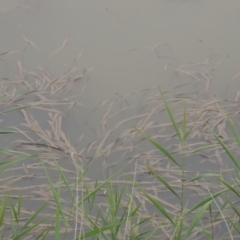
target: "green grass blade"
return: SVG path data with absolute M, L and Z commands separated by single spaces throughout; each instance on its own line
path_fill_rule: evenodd
M 226 114 L 227 119 L 231 129 L 234 135 L 239 146 L 240 146 L 240 137 L 237 132 L 234 126 L 232 121 L 228 115 Z
M 125 183 L 120 193 L 120 195 L 117 195 L 116 200 L 117 200 L 116 203 L 116 209 L 114 214 L 116 217 L 117 213 L 117 212 L 120 207 L 121 200 L 123 199 L 124 189 L 125 191 L 126 185 Z
M 22 91 L 23 90 L 27 89 L 28 87 L 29 86 L 24 86 L 19 88 L 15 91 L 16 90 L 12 91 L 12 93 L 7 95 L 7 96 L 0 100 L 0 102 L 3 102 L 8 99 L 16 95 L 17 93 Z M 30 86 L 36 83 L 34 82 L 29 84 Z
M 218 145 L 215 144 L 211 145 L 200 147 L 191 152 L 191 154 L 192 154 L 205 150 L 213 148 L 217 146 Z
M 56 161 L 56 165 L 64 182 L 68 190 L 72 197 L 74 197 L 74 194 L 69 184 L 67 179 L 64 174 L 61 168 L 57 162 Z
M 27 226 L 30 225 L 28 224 L 32 222 L 37 215 L 41 212 L 43 208 L 47 205 L 48 201 L 46 202 L 34 213 L 24 225 L 22 228 L 22 232 L 26 227 L 27 229 Z
M 219 209 L 215 216 L 213 220 L 213 222 L 216 221 L 216 220 L 221 213 L 222 211 L 223 213 L 223 211 L 228 204 L 230 204 L 230 201 L 227 199 L 224 203 L 224 205 L 223 203 L 221 207 L 219 212 Z
M 129 239 L 132 240 L 143 240 L 147 239 L 144 237 L 142 237 L 150 232 L 152 231 L 150 230 L 145 232 L 138 234 L 140 235 L 135 235 L 131 238 Z
M 238 193 L 235 188 L 225 181 L 219 177 L 218 176 L 219 181 L 221 181 L 227 188 L 233 192 L 239 197 L 240 197 L 239 191 Z
M 10 130 L 0 130 L 0 135 L 3 134 L 7 134 L 20 133 L 18 131 Z
M 124 217 L 127 217 L 128 208 L 130 201 L 130 199 L 129 199 L 126 205 L 126 206 L 123 211 L 122 215 L 120 219 L 120 222 L 124 220 Z M 121 225 L 117 225 L 119 226 L 116 226 L 115 230 L 116 228 L 116 235 L 118 233 Z
M 176 122 L 171 110 L 164 96 L 164 95 L 161 91 L 160 87 L 158 87 L 160 92 L 166 108 L 169 116 L 171 120 L 177 134 L 180 141 L 182 145 L 184 144 L 183 140 L 182 135 L 179 128 L 177 123 Z
M 200 221 L 201 223 L 201 228 L 203 233 L 204 233 L 207 240 L 212 240 L 213 239 L 213 235 L 212 237 L 211 235 L 205 228 L 204 223 L 203 225 L 202 221 Z
M 219 191 L 211 196 L 208 197 L 200 201 L 196 204 L 189 210 L 184 214 L 187 215 L 193 211 L 199 208 L 200 207 L 204 206 L 205 204 L 209 202 L 214 198 L 214 199 L 219 196 L 223 193 L 227 191 L 229 189 L 227 188 L 224 189 Z
M 83 234 L 74 240 L 76 240 L 83 239 L 94 236 L 100 233 L 111 229 L 115 227 L 124 223 L 125 221 L 125 220 L 121 222 L 117 222 L 106 226 L 96 228 L 88 232 Z
M 60 240 L 60 221 L 59 214 L 59 210 L 57 207 L 56 211 L 55 222 L 55 240 Z
M 11 209 L 12 211 L 16 222 L 18 223 L 18 219 L 17 212 L 15 209 L 15 208 L 11 201 L 10 202 Z
M 233 133 L 238 143 L 240 143 L 240 138 L 236 130 L 232 121 L 226 113 L 226 115 L 227 119 Z
M 3 223 L 3 221 L 6 209 L 6 204 L 5 195 L 2 196 L 2 201 L 0 211 L 0 227 L 2 227 Z
M 11 149 L 4 148 L 0 148 L 0 151 L 1 153 L 10 154 L 8 153 L 13 154 L 18 154 L 16 155 L 22 154 L 26 156 L 30 156 L 29 155 L 23 152 L 11 150 Z
M 42 239 L 43 240 L 44 240 L 48 234 L 49 232 L 52 228 L 54 223 L 52 225 L 48 227 L 44 230 L 41 232 L 40 233 L 36 238 L 35 240 L 39 240 L 41 237 L 43 238 Z M 43 237 L 42 236 L 43 236 L 45 237 Z
M 13 237 L 15 237 L 15 233 L 16 233 L 14 222 L 13 217 L 13 212 L 11 209 L 10 214 L 10 220 L 11 230 Z
M 57 205 L 57 209 L 58 208 L 63 219 L 63 221 L 66 227 L 68 227 L 68 224 L 65 218 L 63 211 L 61 210 L 62 208 L 60 204 L 59 198 L 58 195 L 55 190 L 50 177 L 44 164 L 41 158 L 40 156 L 41 161 L 42 161 L 42 165 L 45 173 L 47 177 L 48 182 L 50 187 L 55 201 Z
M 201 209 L 196 215 L 191 222 L 190 226 L 189 226 L 185 235 L 183 239 L 186 240 L 188 240 L 193 229 L 199 221 L 202 216 L 205 212 L 207 208 L 208 208 L 212 201 L 209 201 L 203 205 Z
M 93 229 L 91 231 L 95 229 L 97 229 L 100 227 L 97 224 L 98 221 L 101 217 L 104 222 L 105 222 L 105 225 L 109 225 L 110 224 L 106 224 L 108 222 L 101 213 L 101 209 L 98 209 L 97 217 L 96 217 L 95 221 L 92 220 L 94 220 L 90 215 L 89 217 L 86 213 L 85 215 L 87 219 L 88 217 L 89 222 L 93 225 L 88 227 Z M 107 235 L 103 232 L 100 232 L 101 240 L 104 236 L 105 239 L 108 239 Z M 94 237 L 96 237 L 96 239 L 100 239 L 99 237 L 95 235 Z M 112 228 L 108 229 L 112 232 Z M 80 238 L 81 237 L 77 238 L 80 239 Z M 97 232 L 96 234 L 98 234 Z
M 19 217 L 21 209 L 22 203 L 22 190 L 18 199 L 18 208 L 17 213 L 18 217 Z
M 133 209 L 129 215 L 129 218 L 131 218 L 135 216 L 135 215 L 138 211 L 141 206 L 141 204 L 140 204 L 134 209 Z
M 143 193 L 148 199 L 162 214 L 175 226 L 176 226 L 176 225 L 172 218 L 163 206 L 156 200 L 149 195 L 139 184 L 135 183 L 137 186 Z
M 0 173 L 2 172 L 7 168 L 13 164 L 27 159 L 28 158 L 35 156 L 37 155 L 30 155 L 28 156 L 17 158 L 12 159 L 7 161 L 1 162 L 0 163 L 0 169 L 1 167 L 0 172 Z
M 197 120 L 196 120 L 188 132 L 185 134 L 184 135 L 183 139 L 187 139 L 187 138 L 190 134 L 198 121 L 199 121 L 203 114 L 204 113 L 201 113 Z
M 236 208 L 232 202 L 228 200 L 228 203 L 232 208 L 237 215 L 238 215 L 238 216 L 240 220 L 240 213 L 238 209 Z
M 107 215 L 105 218 L 99 210 L 99 218 L 100 218 L 102 219 L 105 226 L 109 225 L 111 223 L 115 223 L 113 222 L 109 222 L 107 218 L 109 217 Z M 111 240 L 114 240 L 115 238 L 115 232 L 114 234 L 115 230 L 114 232 L 115 227 L 111 228 L 109 230 L 111 233 Z M 110 238 L 103 232 L 101 232 L 101 240 L 104 236 L 104 238 L 110 240 Z M 97 228 L 98 228 L 97 224 L 93 223 L 94 227 Z
M 204 174 L 199 174 L 193 178 L 186 182 L 190 182 L 194 181 L 208 177 L 220 177 L 220 175 L 218 174 L 211 173 L 208 173 Z
M 81 204 L 92 196 L 95 195 L 96 192 L 100 189 L 107 183 L 115 176 L 127 166 L 129 164 L 127 164 L 125 165 L 118 170 L 105 180 L 103 183 L 98 186 L 92 191 L 82 198 L 80 202 L 79 200 L 78 206 L 81 205 Z
M 176 192 L 174 190 L 168 183 L 164 178 L 159 175 L 152 169 L 148 166 L 147 167 L 152 174 L 161 182 L 165 185 L 165 187 L 171 191 L 179 200 L 180 198 Z
M 29 107 L 32 105 L 26 105 L 28 106 L 17 107 L 8 109 L 4 111 L 0 112 L 0 114 L 6 113 L 18 110 L 24 109 Z
M 177 165 L 181 168 L 182 168 L 174 158 L 170 152 L 162 146 L 148 136 L 136 128 L 135 129 L 141 134 L 150 142 L 157 148 L 166 156 L 170 159 Z
M 52 214 L 42 220 L 38 222 L 37 223 L 32 225 L 31 227 L 27 228 L 16 235 L 12 240 L 15 240 L 22 239 L 23 236 L 26 235 L 26 234 L 34 229 L 39 225 L 44 222 L 54 214 Z
M 149 236 L 145 237 L 144 240 L 148 240 L 151 239 L 149 240 L 153 239 L 150 237 L 154 236 L 155 232 L 158 230 L 158 226 L 157 228 L 151 230 L 151 234 L 150 232 Z M 159 225 L 159 227 L 160 227 L 160 226 Z
M 240 169 L 240 165 L 238 160 L 231 152 L 228 148 L 218 136 L 209 128 L 210 131 L 216 139 L 226 152 L 232 161 L 238 169 L 239 171 Z
M 236 225 L 229 217 L 228 219 L 231 223 L 234 228 L 238 233 L 240 236 L 240 232 L 239 223 L 237 227 Z
M 153 219 L 153 216 L 149 216 L 151 217 L 146 218 L 139 222 L 135 225 L 134 224 L 133 228 L 142 224 L 145 222 L 148 222 L 152 217 Z
M 186 133 L 187 127 L 187 123 L 186 108 L 186 103 L 184 103 L 184 107 L 183 118 L 183 132 L 184 140 L 186 135 L 187 131 Z

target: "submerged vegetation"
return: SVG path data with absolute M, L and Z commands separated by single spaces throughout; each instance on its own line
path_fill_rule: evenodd
M 0 239 L 129 239 L 133 240 L 150 239 L 233 239 L 240 234 L 239 190 L 240 170 L 239 156 L 240 137 L 238 133 L 239 125 L 239 99 L 224 101 L 206 95 L 211 79 L 201 78 L 192 72 L 183 70 L 179 66 L 176 71 L 190 78 L 192 82 L 184 82 L 170 90 L 163 91 L 158 87 L 142 90 L 123 96 L 119 95 L 114 99 L 103 101 L 89 114 L 89 119 L 100 117 L 98 129 L 93 129 L 96 138 L 86 143 L 84 134 L 80 135 L 78 141 L 73 144 L 65 127 L 70 114 L 75 111 L 82 111 L 85 107 L 81 100 L 93 69 L 82 69 L 80 75 L 74 75 L 80 71 L 76 66 L 83 52 L 81 52 L 66 73 L 58 77 L 54 77 L 44 69 L 29 72 L 18 62 L 19 77 L 15 80 L 1 79 L 0 101 L 1 105 L 1 131 L 2 141 L 0 171 L 1 176 L 0 233 Z M 186 94 L 178 94 L 173 91 L 188 86 L 199 86 L 199 91 Z M 143 105 L 137 108 L 130 103 L 133 95 L 144 98 Z M 68 97 L 75 85 L 80 89 L 79 95 Z M 99 110 L 98 116 L 93 115 Z M 75 130 L 76 126 L 70 126 Z

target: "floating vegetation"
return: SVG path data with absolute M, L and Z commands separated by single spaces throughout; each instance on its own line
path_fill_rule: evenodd
M 175 56 L 168 43 L 160 42 L 147 46 L 133 46 L 121 52 L 127 55 L 145 51 L 163 63 L 162 71 L 168 74 L 168 89 L 156 80 L 156 86 L 148 86 L 143 89 L 136 89 L 125 94 L 120 91 L 111 98 L 102 99 L 92 107 L 86 99 L 86 95 L 96 99 L 88 92 L 95 66 L 82 67 L 81 59 L 90 50 L 84 47 L 76 52 L 76 56 L 72 62 L 57 66 L 58 73 L 53 73 L 50 62 L 56 60 L 72 44 L 70 36 L 61 37 L 56 47 L 51 47 L 50 52 L 44 54 L 39 39 L 26 32 L 27 28 L 18 24 L 18 34 L 25 49 L 13 48 L 14 51 L 5 50 L 0 52 L 1 61 L 7 66 L 8 62 L 5 58 L 19 55 L 11 68 L 10 77 L 1 76 L 0 93 L 0 133 L 1 137 L 0 186 L 0 239 L 116 239 L 123 240 L 158 239 L 178 240 L 183 239 L 235 239 L 240 235 L 239 216 L 239 182 L 240 178 L 239 149 L 240 144 L 239 127 L 239 89 L 227 100 L 212 94 L 218 69 L 228 57 L 217 54 L 204 40 L 199 40 L 200 46 L 211 54 L 198 62 L 187 63 Z M 44 67 L 29 67 L 24 58 L 26 49 L 40 54 L 44 59 Z M 41 0 L 24 7 L 0 9 L 1 14 L 14 13 L 20 11 L 41 12 Z M 104 7 L 108 18 L 120 22 L 121 28 L 126 14 L 119 14 L 116 8 Z M 225 93 L 239 79 L 240 72 L 236 71 L 226 84 Z M 106 61 L 98 58 L 99 63 Z M 137 6 L 136 12 L 141 11 Z
M 76 84 L 80 84 L 80 95 L 83 95 L 92 69 L 85 70 L 79 75 L 79 69 L 74 66 L 81 53 L 70 69 L 61 76 L 54 77 L 44 69 L 28 72 L 18 60 L 19 79 L 13 80 L 2 80 L 1 89 L 1 114 L 2 122 L 1 135 L 9 135 L 6 148 L 1 148 L 1 199 L 0 222 L 2 239 L 43 239 L 47 237 L 84 239 L 160 239 L 190 239 L 194 237 L 212 239 L 216 238 L 231 239 L 240 231 L 239 224 L 238 198 L 240 194 L 238 188 L 240 167 L 238 162 L 239 148 L 238 122 L 239 106 L 237 99 L 229 101 L 204 97 L 210 83 L 209 79 L 201 80 L 204 91 L 186 94 L 172 93 L 177 89 L 183 89 L 187 86 L 200 81 L 200 73 L 197 77 L 182 71 L 180 72 L 192 78 L 191 82 L 180 85 L 166 91 L 160 91 L 158 86 L 104 101 L 89 113 L 89 119 L 94 118 L 98 111 L 102 117 L 97 127 L 92 129 L 96 138 L 83 147 L 84 135 L 81 135 L 78 142 L 72 146 L 67 132 L 62 127 L 64 118 L 75 109 L 85 109 L 85 104 L 77 100 L 72 102 L 66 95 Z M 131 97 L 144 94 L 144 105 L 139 108 L 131 104 Z M 14 126 L 9 125 L 8 120 L 16 117 L 19 122 Z M 26 76 L 31 77 L 31 81 L 26 81 Z M 211 60 L 205 60 L 204 67 Z

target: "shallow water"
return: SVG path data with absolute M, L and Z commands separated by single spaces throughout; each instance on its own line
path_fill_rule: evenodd
M 88 109 L 92 109 L 101 101 L 115 97 L 117 93 L 123 95 L 141 89 L 152 87 L 158 84 L 163 88 L 167 88 L 178 85 L 184 80 L 174 75 L 174 70 L 185 63 L 203 63 L 207 58 L 212 57 L 212 68 L 219 63 L 215 71 L 208 70 L 208 74 L 212 77 L 209 93 L 211 96 L 216 93 L 218 97 L 233 97 L 236 93 L 237 79 L 232 83 L 230 88 L 226 88 L 229 81 L 239 70 L 240 57 L 237 51 L 239 40 L 238 27 L 240 6 L 239 1 L 235 0 L 229 4 L 225 1 L 174 1 L 170 0 L 158 1 L 121 1 L 113 3 L 112 1 L 45 1 L 41 0 L 29 1 L 3 1 L 1 7 L 6 10 L 1 10 L 1 31 L 2 41 L 0 52 L 19 50 L 22 51 L 13 55 L 1 57 L 7 63 L 1 62 L 1 77 L 12 78 L 17 72 L 16 60 L 21 60 L 23 66 L 29 71 L 33 71 L 39 67 L 45 68 L 54 76 L 60 75 L 68 69 L 63 64 L 70 65 L 79 52 L 86 48 L 78 65 L 79 71 L 94 66 L 89 83 L 84 95 L 84 101 Z M 40 51 L 25 43 L 21 35 L 17 25 L 20 24 L 24 34 L 39 47 Z M 78 122 L 82 125 L 81 117 L 76 110 L 68 120 Z M 48 57 L 68 38 L 68 42 L 64 48 L 51 58 Z M 76 130 L 72 131 L 70 126 L 70 136 L 75 139 Z M 80 94 L 76 87 L 70 95 Z M 198 67 L 197 71 L 205 71 L 204 67 Z M 186 86 L 183 92 L 189 92 Z
M 134 163 L 136 159 L 143 162 L 145 158 L 160 171 L 164 171 L 176 183 L 180 177 L 180 173 L 173 173 L 172 169 L 167 172 L 169 165 L 164 158 L 158 156 L 155 150 L 146 142 L 141 144 L 139 137 L 127 131 L 136 125 L 145 126 L 148 134 L 161 140 L 167 146 L 172 146 L 173 151 L 178 148 L 178 143 L 172 136 L 174 132 L 170 127 L 153 127 L 158 124 L 169 123 L 169 119 L 160 100 L 157 84 L 164 90 L 172 89 L 165 93 L 173 109 L 176 110 L 177 120 L 182 121 L 181 110 L 184 105 L 183 100 L 194 109 L 213 101 L 228 99 L 235 100 L 240 87 L 238 74 L 240 59 L 238 51 L 240 37 L 239 33 L 240 4 L 238 0 L 227 1 L 187 0 L 178 1 L 166 0 L 101 1 L 17 0 L 10 1 L 4 0 L 0 6 L 0 18 L 1 40 L 0 53 L 19 51 L 0 55 L 0 78 L 11 82 L 22 78 L 29 83 L 34 82 L 35 78 L 31 72 L 44 78 L 54 80 L 64 75 L 73 67 L 77 67 L 74 73 L 64 78 L 67 82 L 70 76 L 77 79 L 73 88 L 67 93 L 59 94 L 56 98 L 48 92 L 46 96 L 59 101 L 69 99 L 74 96 L 73 101 L 85 104 L 66 111 L 67 106 L 55 107 L 64 112 L 61 127 L 72 147 L 82 135 L 84 137 L 75 149 L 79 152 L 86 147 L 83 160 L 88 161 L 94 156 L 99 146 L 110 130 L 120 126 L 111 133 L 102 144 L 107 149 L 92 166 L 90 176 L 94 178 L 113 171 L 118 166 L 128 161 Z M 217 167 L 216 161 L 210 158 L 215 154 L 212 152 L 207 156 L 190 157 L 186 159 L 191 176 L 194 176 L 196 172 Z M 51 130 L 50 115 L 36 109 L 30 111 L 44 130 Z M 24 117 L 18 112 L 9 117 L 4 115 L 4 126 L 20 126 L 24 121 Z M 140 166 L 138 180 L 151 185 L 152 178 Z M 74 172 L 74 166 L 68 164 L 71 155 L 64 153 L 62 165 Z M 196 141 L 209 140 L 207 136 L 196 133 Z M 34 101 L 28 95 L 20 104 Z M 40 137 L 30 133 L 34 141 L 38 141 Z M 105 100 L 109 101 L 103 106 L 98 104 Z M 21 174 L 16 168 L 12 174 Z M 68 145 L 66 141 L 62 148 L 67 149 Z M 127 171 L 134 171 L 134 164 Z M 199 111 L 191 119 L 197 119 Z M 45 181 L 37 179 L 39 185 Z M 237 100 L 233 103 L 237 110 Z M 29 172 L 39 172 L 37 168 Z M 97 138 L 95 145 L 90 144 Z M 137 116 L 129 121 L 121 122 Z M 219 106 L 212 105 L 219 110 Z M 187 84 L 174 89 L 182 84 Z M 214 121 L 218 121 L 217 116 Z

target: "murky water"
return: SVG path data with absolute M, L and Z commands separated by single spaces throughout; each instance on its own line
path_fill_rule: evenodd
M 153 111 L 151 121 L 159 124 L 169 119 L 151 101 L 156 101 L 158 92 L 156 86 L 159 85 L 163 90 L 172 89 L 182 84 L 187 84 L 173 90 L 171 94 L 185 94 L 194 98 L 195 104 L 199 97 L 199 102 L 205 99 L 238 99 L 237 94 L 240 88 L 240 68 L 239 41 L 240 1 L 236 0 L 227 1 L 223 0 L 153 0 L 113 1 L 107 0 L 85 1 L 73 0 L 69 1 L 59 0 L 18 0 L 6 1 L 2 0 L 0 4 L 0 28 L 1 34 L 0 57 L 0 79 L 10 81 L 23 77 L 30 84 L 35 78 L 32 73 L 37 73 L 47 78 L 56 79 L 75 67 L 76 84 L 66 95 L 59 94 L 58 100 L 72 99 L 85 105 L 74 108 L 65 114 L 62 121 L 62 127 L 70 143 L 74 145 L 84 133 L 81 144 L 76 147 L 79 152 L 86 146 L 91 159 L 93 152 L 89 150 L 92 142 L 96 139 L 105 137 L 108 130 L 121 125 L 116 131 L 111 132 L 111 136 L 104 143 L 106 147 L 123 135 L 126 130 L 138 124 L 140 120 L 134 119 L 125 123 L 118 125 L 122 121 L 139 115 L 146 118 L 141 124 L 148 124 L 147 116 L 156 107 L 156 115 Z M 122 158 L 119 149 L 136 144 L 135 138 L 126 140 L 125 146 L 120 144 L 107 162 L 108 166 L 115 166 L 117 160 Z M 194 165 L 191 158 L 186 160 L 190 164 L 189 171 L 199 171 L 203 168 L 212 168 L 211 161 L 204 165 Z M 131 160 L 147 147 L 145 145 L 138 149 L 131 149 L 124 155 L 124 159 Z M 32 112 L 44 128 L 48 128 L 47 115 L 37 111 Z M 8 120 L 8 124 L 14 126 L 23 122 L 23 116 L 18 113 Z M 108 168 L 103 155 L 102 161 L 92 168 L 94 175 L 99 174 L 99 165 Z M 96 108 L 101 101 L 109 100 L 107 108 Z M 149 134 L 161 134 L 153 126 Z M 108 107 L 113 104 L 108 115 L 104 120 Z M 145 178 L 144 174 L 139 177 L 142 182 Z M 163 132 L 166 136 L 170 139 L 169 132 Z M 108 125 L 103 125 L 108 118 Z M 161 167 L 168 168 L 167 163 Z M 143 92 L 133 94 L 139 90 Z M 118 112 L 126 108 L 126 111 Z
M 210 57 L 214 58 L 216 70 L 209 73 L 212 77 L 210 95 L 216 94 L 220 96 L 228 97 L 236 94 L 235 90 L 238 83 L 238 78 L 231 84 L 232 88 L 226 90 L 229 81 L 239 70 L 240 57 L 237 50 L 239 42 L 238 27 L 240 6 L 239 1 L 235 0 L 229 4 L 225 1 L 205 1 L 201 0 L 177 1 L 168 0 L 150 1 L 119 1 L 114 3 L 110 1 L 19 1 L 2 1 L 1 8 L 1 52 L 22 50 L 14 55 L 2 57 L 5 62 L 1 62 L 1 77 L 13 77 L 17 70 L 16 60 L 20 59 L 24 67 L 29 71 L 42 67 L 50 71 L 53 76 L 61 75 L 82 50 L 86 49 L 78 65 L 81 69 L 94 67 L 89 84 L 84 95 L 84 102 L 90 110 L 100 101 L 114 97 L 118 93 L 122 95 L 141 89 L 152 87 L 158 84 L 163 88 L 177 85 L 180 79 L 174 75 L 173 70 L 183 64 L 190 63 L 202 63 Z M 26 43 L 22 37 L 19 28 L 19 23 L 25 36 L 37 45 L 40 51 Z M 69 39 L 66 45 L 60 52 L 50 58 L 48 57 L 63 43 L 65 39 Z M 79 121 L 80 117 L 76 111 L 71 118 Z M 76 88 L 71 94 L 78 94 L 80 90 Z M 74 139 L 75 130 L 70 134 Z

